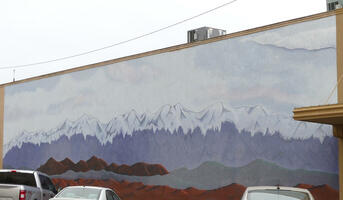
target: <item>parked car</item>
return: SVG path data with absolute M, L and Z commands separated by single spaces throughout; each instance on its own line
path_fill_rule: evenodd
M 7 170 L 3 169 L 5 170 L 0 170 L 0 199 L 23 200 L 47 200 L 53 197 L 57 192 L 50 178 L 45 174 L 37 171 L 21 170 Z
M 273 186 L 258 186 L 254 187 L 248 187 L 245 191 L 243 195 L 241 200 L 314 200 L 314 199 L 310 192 L 306 189 L 297 188 L 293 187 Z
M 112 190 L 108 188 L 101 187 L 87 186 L 68 186 L 70 187 L 66 187 L 63 189 L 53 198 L 50 200 L 65 200 L 66 198 L 69 200 L 87 199 L 94 200 L 120 200 L 119 196 Z

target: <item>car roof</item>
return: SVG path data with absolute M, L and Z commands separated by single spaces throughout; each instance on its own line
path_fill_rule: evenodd
M 42 172 L 34 170 L 29 170 L 13 169 L 0 169 L 0 172 L 15 172 L 22 173 L 26 173 L 30 174 L 37 173 L 41 175 L 50 176 Z
M 250 187 L 247 187 L 246 191 L 262 190 L 275 189 L 285 190 L 294 191 L 309 193 L 310 192 L 306 189 L 294 187 L 278 186 L 254 186 Z
M 94 186 L 69 186 L 64 188 L 88 188 L 99 189 L 106 190 L 104 189 L 108 190 L 112 190 L 112 189 L 104 187 Z
M 11 169 L 1 169 L 0 172 L 12 172 L 27 173 L 32 174 L 36 171 L 30 170 L 25 170 Z

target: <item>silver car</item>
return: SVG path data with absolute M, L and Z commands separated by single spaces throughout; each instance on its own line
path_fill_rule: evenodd
M 81 200 L 79 199 L 86 200 L 120 200 L 119 196 L 112 190 L 108 188 L 101 187 L 87 186 L 68 186 L 70 187 L 66 187 L 59 192 L 54 198 L 50 199 L 51 200 Z
M 245 191 L 241 200 L 314 200 L 314 199 L 310 192 L 306 189 L 297 188 L 293 187 L 273 186 L 257 186 L 255 187 L 248 187 Z

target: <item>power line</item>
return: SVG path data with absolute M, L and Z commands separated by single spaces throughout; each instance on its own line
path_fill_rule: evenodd
M 327 105 L 329 102 L 335 91 L 338 91 L 336 90 L 338 86 L 339 84 L 340 86 L 340 84 L 343 79 L 343 74 L 341 74 L 333 89 L 331 91 L 329 95 L 324 104 L 325 105 Z
M 27 67 L 31 66 L 44 64 L 59 61 L 68 59 L 85 55 L 99 51 L 110 48 L 130 42 L 139 39 L 156 33 L 170 28 L 186 22 L 201 16 L 209 13 L 238 1 L 239 0 L 233 0 L 231 1 L 223 4 L 211 9 L 191 17 L 185 19 L 170 25 L 161 28 L 139 36 L 126 40 L 116 43 L 100 48 L 72 55 L 58 58 L 49 60 L 26 64 L 10 66 L 0 67 L 0 69 L 10 69 L 14 68 L 14 69 Z

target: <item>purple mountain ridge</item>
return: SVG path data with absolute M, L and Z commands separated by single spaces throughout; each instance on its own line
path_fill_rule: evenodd
M 72 161 L 85 160 L 92 156 L 96 156 L 110 163 L 126 164 L 131 165 L 138 162 L 157 163 L 163 164 L 169 171 L 183 167 L 194 168 L 207 161 L 215 161 L 230 166 L 243 166 L 257 159 L 262 159 L 290 169 L 303 169 L 337 173 L 338 169 L 337 162 L 337 140 L 333 137 L 326 137 L 322 142 L 317 138 L 312 137 L 307 139 L 285 139 L 278 133 L 264 133 L 258 132 L 252 135 L 251 132 L 238 130 L 233 122 L 222 122 L 220 130 L 216 129 L 208 130 L 204 135 L 199 127 L 191 131 L 184 133 L 182 127 L 172 133 L 167 130 L 155 130 L 149 129 L 137 131 L 133 131 L 131 135 L 118 134 L 109 142 L 102 144 L 96 136 L 89 135 L 85 137 L 82 133 L 76 134 L 70 137 L 64 135 L 50 143 L 43 143 L 37 144 L 29 143 L 23 143 L 21 147 L 15 146 L 8 151 L 4 158 L 4 167 L 9 166 L 17 168 L 23 167 L 28 168 L 35 169 L 46 162 L 51 156 L 57 160 L 61 160 L 68 156 Z
M 133 110 L 113 118 L 107 123 L 102 123 L 96 118 L 84 115 L 75 121 L 66 120 L 59 126 L 46 132 L 24 132 L 4 145 L 4 165 L 20 168 L 37 168 L 44 163 L 51 157 L 61 160 L 67 157 L 75 161 L 86 160 L 90 157 L 95 156 L 103 159 L 108 163 L 126 164 L 131 165 L 138 162 L 159 163 L 166 167 L 169 171 L 183 167 L 194 168 L 207 161 L 215 161 L 230 166 L 237 167 L 245 165 L 257 159 L 262 159 L 290 169 L 298 169 L 317 170 L 327 172 L 337 172 L 337 141 L 332 135 L 332 129 L 328 126 L 310 123 L 295 122 L 290 116 L 270 112 L 264 107 L 260 105 L 233 107 L 217 103 L 209 106 L 198 112 L 191 111 L 180 104 L 163 106 L 154 113 L 146 113 L 140 114 Z

